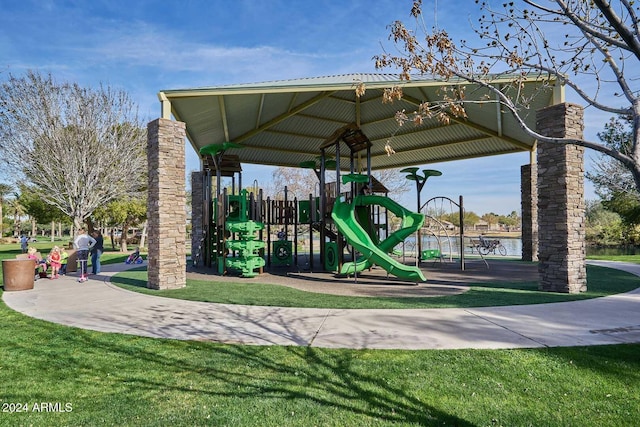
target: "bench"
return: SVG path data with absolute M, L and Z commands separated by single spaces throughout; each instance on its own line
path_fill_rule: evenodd
M 35 252 L 36 259 L 35 272 L 36 276 L 42 278 L 48 277 L 47 276 L 46 270 L 48 269 L 48 265 L 44 264 L 46 267 L 43 272 L 39 269 L 43 266 L 42 262 L 43 258 L 40 252 Z M 28 260 L 29 258 L 29 254 L 25 253 L 24 254 L 20 254 L 16 255 L 16 259 L 19 260 Z
M 472 253 L 474 248 L 475 249 L 479 252 L 479 248 L 482 246 L 480 240 L 474 239 L 470 239 L 469 248 L 472 249 Z
M 478 239 L 469 239 L 469 244 L 468 246 L 471 250 L 472 255 L 473 253 L 474 248 L 478 253 L 488 269 L 489 269 L 489 265 L 481 251 L 480 253 L 480 248 L 483 246 L 481 241 Z
M 77 251 L 74 249 L 67 249 L 66 252 L 68 253 L 67 268 L 67 273 L 77 272 Z M 27 254 L 17 254 L 15 259 L 29 259 Z M 43 259 L 43 258 L 40 252 L 36 252 L 36 258 L 39 260 Z
M 29 259 L 29 255 L 26 253 L 22 254 L 20 254 L 16 255 L 16 259 L 22 260 Z M 37 260 L 41 260 L 43 258 L 40 252 L 36 252 L 35 254 Z

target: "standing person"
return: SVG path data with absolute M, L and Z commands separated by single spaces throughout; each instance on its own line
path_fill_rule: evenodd
M 21 247 L 22 253 L 27 253 L 28 247 L 28 238 L 23 234 L 22 233 L 20 240 Z
M 49 255 L 49 260 L 52 270 L 50 279 L 57 279 L 58 275 L 61 265 L 61 257 L 60 250 L 58 246 L 54 246 Z
M 61 260 L 60 259 L 61 266 L 59 272 L 60 275 L 66 275 L 66 271 L 69 255 L 65 248 L 61 246 L 60 250 Z
M 92 246 L 95 245 L 96 241 L 95 239 L 87 234 L 84 228 L 80 228 L 78 231 L 78 236 L 75 238 L 73 243 L 74 247 L 77 251 L 77 255 L 78 261 L 80 265 L 80 277 L 77 282 L 83 282 L 87 281 L 87 263 L 89 251 Z
M 100 258 L 104 250 L 103 245 L 103 237 L 100 231 L 95 230 L 92 234 L 93 239 L 94 238 L 96 242 L 91 249 L 92 275 L 100 274 L 101 269 Z

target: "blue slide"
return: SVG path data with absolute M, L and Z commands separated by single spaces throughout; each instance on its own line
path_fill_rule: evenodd
M 408 266 L 395 260 L 388 255 L 394 247 L 416 231 L 424 223 L 424 215 L 409 211 L 390 198 L 382 196 L 369 195 L 367 196 L 357 196 L 353 203 L 335 202 L 332 213 L 332 217 L 339 230 L 345 238 L 356 250 L 362 254 L 362 258 L 355 262 L 345 263 L 341 270 L 341 274 L 352 274 L 370 267 L 375 264 L 399 278 L 417 282 L 426 280 L 421 270 L 414 266 Z M 365 205 L 379 205 L 383 206 L 396 215 L 403 218 L 402 227 L 377 245 L 372 240 L 370 236 L 356 219 L 355 207 Z

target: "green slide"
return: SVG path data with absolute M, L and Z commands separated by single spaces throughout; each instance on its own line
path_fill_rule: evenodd
M 395 246 L 402 242 L 409 236 L 414 233 L 423 223 L 424 219 L 424 215 L 410 211 L 391 199 L 387 197 L 371 195 L 372 196 L 357 196 L 354 202 L 356 213 L 359 207 L 370 205 L 380 205 L 392 212 L 397 216 L 402 218 L 402 225 L 400 229 L 393 233 L 386 239 L 382 242 L 372 241 L 378 248 L 388 254 L 392 252 Z M 342 274 L 352 274 L 370 268 L 374 263 L 370 258 L 362 257 L 354 262 L 348 262 L 343 265 L 340 272 Z M 356 216 L 359 220 L 361 225 L 363 223 L 361 217 Z
M 417 230 L 422 224 L 424 220 L 424 215 L 409 211 L 388 197 L 371 195 L 367 196 L 357 196 L 352 204 L 336 201 L 333 208 L 332 217 L 337 227 L 351 245 L 362 254 L 362 260 L 355 263 L 346 263 L 341 270 L 341 274 L 349 274 L 357 271 L 361 271 L 375 264 L 381 267 L 391 274 L 400 278 L 418 282 L 426 280 L 421 270 L 414 266 L 408 266 L 398 262 L 387 254 L 392 251 L 395 246 Z M 380 205 L 397 215 L 403 218 L 402 228 L 390 235 L 376 246 L 369 235 L 358 222 L 355 215 L 355 207 L 363 205 Z

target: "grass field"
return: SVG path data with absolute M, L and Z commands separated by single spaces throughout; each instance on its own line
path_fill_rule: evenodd
M 112 282 L 126 289 L 166 297 L 208 302 L 273 306 L 331 308 L 437 308 L 495 306 L 546 303 L 580 300 L 604 296 L 628 291 L 640 287 L 640 278 L 629 273 L 595 266 L 588 266 L 588 292 L 579 294 L 567 294 L 543 292 L 537 290 L 537 282 L 495 283 L 470 284 L 470 290 L 459 295 L 436 297 L 415 298 L 411 297 L 400 298 L 350 297 L 307 292 L 283 286 L 259 283 L 259 277 L 245 282 L 223 282 L 218 275 L 210 281 L 187 280 L 186 288 L 159 291 L 146 288 L 147 274 L 144 268 L 123 272 L 112 278 Z
M 628 345 L 520 350 L 403 351 L 399 350 L 331 350 L 302 347 L 259 347 L 165 340 L 87 331 L 48 323 L 21 315 L 0 304 L 2 327 L 0 334 L 0 425 L 73 426 L 168 426 L 582 426 L 636 426 L 640 415 L 640 345 Z M 122 262 L 126 254 L 106 252 L 103 262 Z M 0 258 L 14 258 L 16 249 L 0 247 Z M 609 276 L 609 283 L 634 279 Z M 601 281 L 606 288 L 607 271 L 600 271 Z M 589 288 L 594 278 L 590 267 Z

